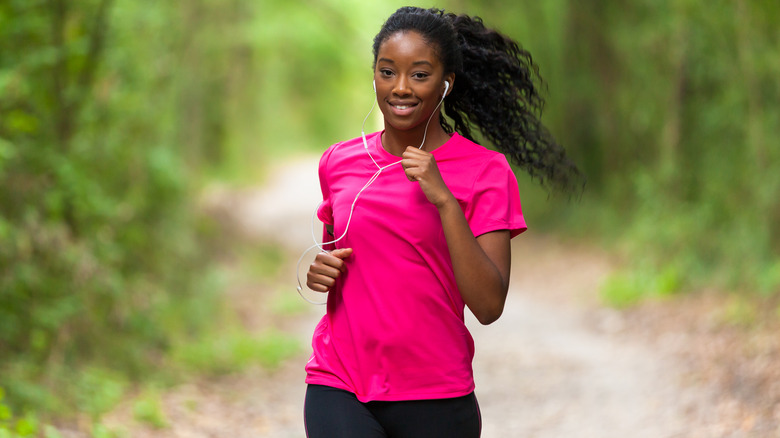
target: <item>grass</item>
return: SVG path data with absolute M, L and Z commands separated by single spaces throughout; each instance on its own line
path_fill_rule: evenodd
M 239 330 L 235 330 L 225 334 L 213 335 L 177 347 L 173 353 L 173 361 L 182 366 L 189 372 L 197 374 L 214 375 L 221 375 L 243 371 L 251 366 L 258 365 L 273 369 L 279 366 L 284 359 L 300 351 L 300 345 L 296 339 L 275 330 L 269 330 L 257 335 Z
M 672 266 L 659 271 L 652 270 L 647 268 L 641 269 L 618 271 L 610 275 L 601 287 L 600 296 L 603 302 L 612 307 L 621 309 L 633 306 L 646 299 L 655 298 L 664 298 L 669 297 L 679 292 L 681 283 L 679 272 Z
M 133 404 L 133 418 L 139 422 L 150 426 L 156 429 L 162 429 L 168 427 L 168 421 L 163 410 L 161 396 L 159 390 L 153 387 L 149 387 Z

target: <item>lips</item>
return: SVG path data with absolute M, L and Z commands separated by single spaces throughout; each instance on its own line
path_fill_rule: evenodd
M 418 104 L 417 102 L 388 102 L 394 114 L 400 116 L 404 116 L 409 115 L 414 112 L 414 110 Z

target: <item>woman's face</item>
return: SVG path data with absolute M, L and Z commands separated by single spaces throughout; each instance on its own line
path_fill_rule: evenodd
M 450 91 L 455 77 L 444 77 L 443 66 L 432 47 L 416 31 L 396 32 L 383 42 L 378 51 L 374 76 L 378 104 L 384 116 L 386 127 L 402 130 L 409 130 L 425 124 L 437 106 L 444 93 L 444 79 L 450 80 Z

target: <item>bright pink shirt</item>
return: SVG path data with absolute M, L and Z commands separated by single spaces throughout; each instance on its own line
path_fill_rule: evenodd
M 359 196 L 346 237 L 335 244 L 339 248 L 353 248 L 353 254 L 345 260 L 345 271 L 328 295 L 327 312 L 316 327 L 312 342 L 313 352 L 306 368 L 306 383 L 331 386 L 353 392 L 362 402 L 449 398 L 469 394 L 474 388 L 472 365 L 474 342 L 464 323 L 464 302 L 457 287 L 438 210 L 426 199 L 418 184 L 407 179 L 399 163 L 384 170 L 374 183 Z M 510 230 L 512 238 L 526 229 L 520 203 L 517 181 L 504 155 L 478 145 L 457 134 L 432 152 L 444 181 L 458 201 L 475 236 L 498 230 Z M 346 225 L 351 205 L 357 194 L 378 168 L 368 155 L 360 137 L 331 146 L 321 158 L 319 170 L 323 201 L 317 213 L 322 222 L 334 226 L 334 236 L 341 236 Z M 381 144 L 381 132 L 368 135 L 368 146 L 379 167 L 400 160 L 385 151 Z

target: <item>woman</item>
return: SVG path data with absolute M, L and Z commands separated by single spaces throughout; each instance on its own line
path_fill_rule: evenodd
M 480 19 L 445 13 L 437 9 L 401 8 L 386 21 L 374 41 L 374 87 L 378 105 L 384 116 L 384 131 L 333 145 L 322 155 L 319 169 L 323 200 L 317 214 L 324 223 L 330 251 L 318 254 L 307 272 L 307 286 L 315 292 L 328 292 L 327 312 L 314 331 L 312 356 L 307 365 L 305 419 L 308 437 L 479 437 L 481 426 L 472 373 L 473 341 L 464 323 L 464 305 L 485 325 L 494 322 L 502 313 L 508 289 L 510 269 L 510 239 L 526 229 L 519 198 L 517 182 L 505 155 L 548 187 L 568 189 L 579 183 L 579 173 L 537 118 L 543 103 L 537 91 L 538 74 L 529 54 L 503 35 L 484 27 Z M 491 151 L 473 142 L 471 123 L 502 153 Z M 440 112 L 443 100 L 444 112 L 454 123 L 454 130 Z

